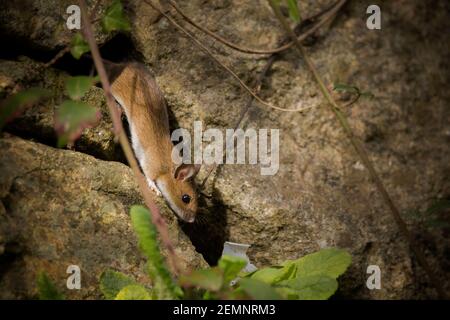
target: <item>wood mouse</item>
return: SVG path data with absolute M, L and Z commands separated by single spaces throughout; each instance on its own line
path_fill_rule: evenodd
M 195 219 L 198 205 L 196 192 L 192 183 L 193 178 L 198 172 L 201 166 L 192 164 L 175 165 L 171 157 L 173 145 L 171 140 L 166 102 L 153 76 L 143 64 L 137 63 L 127 63 L 123 64 L 105 63 L 111 82 L 111 93 L 125 113 L 130 129 L 132 145 L 134 152 L 150 188 L 155 191 L 158 195 L 162 195 L 170 207 L 181 220 L 192 223 Z

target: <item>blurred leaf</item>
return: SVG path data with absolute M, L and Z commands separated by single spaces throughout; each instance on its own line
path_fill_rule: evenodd
M 282 281 L 277 284 L 277 287 L 281 294 L 285 296 L 290 299 L 311 300 L 323 300 L 327 299 L 333 295 L 337 289 L 338 285 L 337 281 L 333 278 L 325 275 L 316 275 L 314 276 L 298 277 L 294 279 L 286 280 Z
M 286 0 L 288 8 L 290 20 L 291 18 L 294 22 L 299 23 L 300 21 L 300 16 L 298 7 L 297 0 Z
M 77 32 L 72 39 L 71 44 L 71 49 L 70 51 L 73 57 L 78 60 L 85 53 L 90 51 L 89 45 L 88 44 L 84 39 L 81 33 Z
M 40 300 L 63 300 L 64 296 L 60 293 L 58 291 L 46 273 L 42 272 L 38 275 L 37 279 L 38 295 Z
M 295 277 L 308 277 L 318 275 L 329 276 L 327 277 L 335 278 L 344 273 L 351 262 L 351 257 L 349 253 L 341 249 L 330 248 L 326 249 L 323 249 L 317 252 L 305 256 L 297 260 L 293 261 L 297 268 Z
M 128 31 L 131 29 L 130 24 L 127 18 L 123 12 L 123 8 L 122 4 L 120 0 L 113 0 L 111 6 L 106 10 L 105 14 L 102 19 L 102 25 L 105 32 L 110 32 L 115 30 L 119 30 Z
M 6 123 L 12 120 L 19 115 L 28 107 L 34 104 L 41 99 L 50 96 L 50 91 L 40 88 L 31 88 L 19 92 L 7 98 L 1 103 L 0 114 L 0 132 Z
M 264 282 L 250 278 L 244 278 L 239 281 L 239 288 L 243 290 L 246 293 L 252 298 L 256 300 L 278 300 L 283 299 L 272 286 Z
M 356 94 L 360 94 L 360 91 L 358 87 L 350 85 L 339 83 L 341 84 L 335 84 L 333 90 L 340 92 L 348 92 Z
M 151 223 L 150 212 L 145 207 L 136 205 L 131 207 L 130 214 L 133 228 L 139 240 L 139 247 L 148 260 L 147 265 L 149 275 L 153 282 L 154 283 L 153 290 L 158 299 L 174 299 L 180 296 L 182 293 L 181 289 L 175 285 L 167 268 L 163 257 L 160 252 L 158 244 L 156 227 Z
M 55 119 L 55 129 L 58 135 L 58 147 L 65 146 L 67 143 L 75 141 L 81 134 L 84 129 L 92 127 L 96 125 L 100 118 L 100 112 L 95 108 L 86 103 L 79 101 L 65 100 L 57 111 Z
M 98 77 L 82 76 L 73 76 L 75 77 L 70 77 L 66 78 L 65 85 L 67 93 L 71 99 L 77 100 L 83 97 L 88 90 L 98 81 Z
M 236 278 L 241 270 L 247 265 L 247 261 L 245 259 L 233 256 L 227 255 L 223 255 L 220 259 L 218 263 L 218 267 L 223 271 L 223 282 L 228 285 L 232 280 Z
M 363 97 L 371 99 L 375 98 L 375 95 L 373 93 L 369 92 L 362 92 L 361 91 L 360 96 Z
M 280 281 L 288 279 L 295 275 L 296 267 L 295 263 L 286 263 L 286 265 L 282 267 L 271 267 L 260 269 L 251 274 L 250 278 L 268 283 L 269 284 L 274 284 Z
M 368 91 L 363 92 L 356 86 L 349 85 L 345 84 L 335 84 L 333 90 L 340 92 L 347 92 L 358 95 L 361 97 L 370 98 L 368 99 L 372 99 L 376 96 L 374 94 Z
M 101 274 L 100 279 L 100 289 L 105 297 L 106 299 L 110 300 L 114 299 L 121 290 L 125 287 L 130 285 L 137 284 L 134 280 L 122 273 L 111 270 L 106 270 Z
M 146 288 L 140 285 L 139 285 L 133 284 L 135 285 L 129 285 L 121 289 L 120 291 L 115 298 L 115 300 L 152 300 L 151 294 L 150 294 Z
M 196 287 L 212 291 L 218 291 L 222 286 L 224 282 L 223 274 L 222 270 L 217 267 L 210 268 L 201 270 L 195 270 L 189 274 L 180 276 L 179 281 L 179 285 L 186 287 Z

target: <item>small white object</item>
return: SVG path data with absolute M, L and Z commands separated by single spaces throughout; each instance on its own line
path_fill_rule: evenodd
M 248 249 L 251 246 L 248 244 L 244 244 L 225 241 L 222 255 L 228 255 L 242 258 L 246 260 L 247 264 L 242 271 L 247 272 L 252 272 L 258 269 L 253 265 L 250 261 L 246 253 Z

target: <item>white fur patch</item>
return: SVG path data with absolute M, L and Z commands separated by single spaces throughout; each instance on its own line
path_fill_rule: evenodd
M 162 196 L 162 194 L 160 190 L 158 188 L 156 184 L 153 180 L 146 178 L 148 184 L 150 189 L 155 192 L 157 196 Z
M 148 154 L 146 154 L 144 150 L 137 134 L 135 130 L 135 127 L 133 122 L 126 111 L 126 109 L 122 107 L 126 114 L 130 129 L 131 135 L 132 148 L 133 148 L 135 155 L 144 173 L 149 188 L 157 194 L 157 196 L 161 196 L 161 192 L 158 188 L 154 181 L 145 175 L 146 168 L 148 161 L 152 161 L 151 160 Z M 119 105 L 122 106 L 124 105 L 122 100 L 118 96 L 114 96 Z

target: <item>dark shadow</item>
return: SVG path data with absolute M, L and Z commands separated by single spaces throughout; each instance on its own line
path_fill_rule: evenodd
M 196 220 L 193 224 L 185 223 L 180 221 L 179 224 L 182 229 L 189 238 L 196 249 L 196 251 L 202 254 L 206 262 L 210 265 L 216 265 L 222 254 L 224 242 L 229 238 L 227 227 L 227 223 L 226 208 L 219 194 L 213 192 L 212 197 L 199 196 L 199 209 Z

